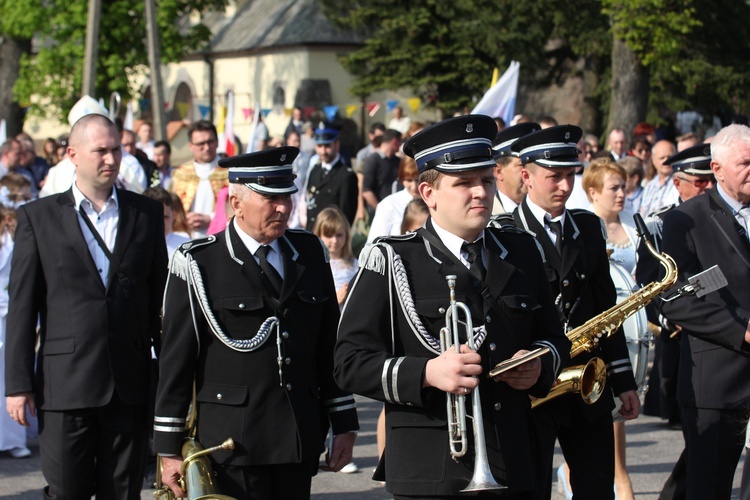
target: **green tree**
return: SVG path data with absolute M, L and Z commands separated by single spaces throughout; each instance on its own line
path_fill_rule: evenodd
M 33 34 L 38 48 L 36 54 L 25 53 L 21 58 L 18 78 L 13 87 L 16 103 L 31 103 L 31 96 L 39 97 L 31 105 L 31 112 L 44 116 L 52 114 L 62 119 L 75 101 L 80 97 L 88 0 L 0 0 L 0 7 L 4 15 L 8 7 L 19 13 L 13 22 L 4 20 L 2 25 L 4 33 L 9 26 L 23 34 Z M 144 2 L 139 0 L 110 0 L 102 2 L 96 76 L 96 97 L 105 97 L 115 90 L 126 100 L 131 96 L 129 78 L 136 67 L 148 64 L 145 42 Z M 191 26 L 186 21 L 188 14 L 194 11 L 203 12 L 209 9 L 223 9 L 227 0 L 157 0 L 157 22 L 160 33 L 162 62 L 176 61 L 184 54 L 202 48 L 209 39 L 210 33 L 207 27 L 201 23 Z M 0 87 L 0 101 L 7 96 L 8 88 Z M 0 74 L 4 71 L 8 61 L 0 59 Z

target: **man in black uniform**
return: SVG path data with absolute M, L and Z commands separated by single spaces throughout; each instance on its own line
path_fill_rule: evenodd
M 320 159 L 319 163 L 310 168 L 306 185 L 307 222 L 306 228 L 312 231 L 318 214 L 325 208 L 332 206 L 338 207 L 346 217 L 349 223 L 353 223 L 357 210 L 359 192 L 357 176 L 351 168 L 340 155 L 339 130 L 331 124 L 321 122 L 314 134 L 314 139 L 316 143 L 316 152 Z
M 511 149 L 519 154 L 524 165 L 522 173 L 528 189 L 527 196 L 512 215 L 512 221 L 535 236 L 544 254 L 547 277 L 562 320 L 570 328 L 578 326 L 613 306 L 616 301 L 616 292 L 610 275 L 602 222 L 595 214 L 584 210 L 566 210 L 565 205 L 573 187 L 576 166 L 581 166 L 576 146 L 582 134 L 581 128 L 566 125 L 552 127 L 524 136 L 512 144 Z M 558 438 L 571 472 L 571 485 L 577 499 L 613 499 L 614 465 L 614 446 L 612 411 L 614 407 L 612 392 L 607 390 L 595 404 L 586 404 L 578 394 L 567 394 L 543 404 L 534 411 L 535 424 L 541 446 L 541 496 L 549 499 L 551 492 L 551 471 L 555 438 Z M 621 414 L 627 419 L 638 417 L 639 401 L 624 335 L 619 329 L 615 335 L 599 341 L 600 346 L 592 353 L 584 353 L 574 359 L 574 365 L 584 364 L 596 355 L 606 362 L 608 384 L 623 403 Z
M 431 214 L 425 226 L 412 235 L 378 239 L 360 259 L 361 268 L 352 285 L 340 325 L 335 357 L 335 378 L 342 388 L 385 402 L 386 420 L 386 447 L 374 478 L 385 479 L 388 489 L 396 498 L 425 497 L 454 498 L 469 483 L 474 465 L 474 441 L 469 436 L 466 456 L 452 459 L 446 417 L 446 394 L 467 395 L 479 386 L 489 468 L 496 480 L 508 486 L 509 498 L 532 498 L 536 478 L 529 396 L 544 397 L 559 372 L 560 365 L 567 362 L 570 343 L 563 335 L 534 240 L 513 226 L 488 230 L 494 187 L 491 141 L 497 132 L 494 120 L 481 114 L 448 119 L 413 136 L 404 144 L 404 152 L 416 160 L 420 173 L 419 191 Z M 477 353 L 466 346 L 466 331 L 459 333 L 460 351 L 440 348 L 439 333 L 446 323 L 446 311 L 451 305 L 446 277 L 450 275 L 456 275 L 456 299 L 469 307 Z M 501 361 L 546 346 L 551 351 L 491 380 L 486 377 L 489 370 Z M 466 397 L 468 414 L 472 395 Z
M 511 150 L 511 145 L 519 138 L 541 129 L 539 123 L 525 122 L 504 129 L 498 133 L 493 142 L 493 153 L 495 157 L 496 165 L 493 170 L 496 182 L 496 189 L 492 211 L 493 215 L 513 212 L 526 195 L 527 190 L 521 175 L 522 165 L 519 155 Z
M 215 446 L 228 437 L 235 439 L 235 451 L 214 454 L 221 492 L 242 499 L 268 499 L 309 498 L 311 477 L 317 469 L 327 429 L 332 425 L 333 445 L 327 458 L 327 467 L 336 472 L 350 461 L 358 421 L 352 396 L 338 388 L 333 380 L 333 354 L 339 311 L 327 253 L 319 240 L 308 232 L 286 229 L 295 187 L 292 163 L 299 150 L 288 146 L 221 160 L 220 166 L 229 169 L 230 199 L 235 215 L 223 233 L 186 243 L 174 255 L 164 302 L 164 336 L 155 419 L 155 450 L 164 457 L 164 481 L 178 494 L 179 452 L 195 380 L 197 415 L 197 439 L 206 447 Z
M 679 332 L 676 325 L 671 324 L 660 315 L 661 302 L 657 300 L 647 306 L 649 321 L 662 326 L 661 332 L 654 341 L 655 346 L 654 359 L 644 403 L 644 414 L 660 417 L 667 420 L 670 426 L 677 429 L 681 428 L 679 411 L 676 399 L 676 392 L 679 358 Z M 695 197 L 714 187 L 714 177 L 710 166 L 711 158 L 709 144 L 700 144 L 677 153 L 666 160 L 664 164 L 672 166 L 674 174 L 672 180 L 679 194 L 679 204 Z M 661 265 L 649 252 L 642 241 L 638 248 L 638 263 L 635 274 L 637 282 L 644 285 L 662 279 L 664 272 Z M 678 204 L 670 204 L 648 215 L 646 221 L 656 249 L 661 252 L 663 217 Z

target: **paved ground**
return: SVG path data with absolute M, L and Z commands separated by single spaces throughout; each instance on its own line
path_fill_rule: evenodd
M 643 416 L 627 425 L 629 470 L 637 498 L 645 500 L 656 499 L 659 492 L 682 448 L 682 437 L 680 432 L 668 429 L 659 419 Z M 355 497 L 359 500 L 376 500 L 392 498 L 382 486 L 370 479 L 372 471 L 376 464 L 375 426 L 380 407 L 379 403 L 359 398 L 358 405 L 362 430 L 359 434 L 355 454 L 355 461 L 361 470 L 354 474 L 321 473 L 313 479 L 313 498 L 317 500 L 336 500 Z M 38 447 L 32 442 L 33 456 L 29 459 L 15 460 L 0 452 L 0 500 L 13 499 L 40 499 L 40 489 L 45 484 L 40 471 Z M 735 478 L 735 489 L 733 498 L 738 498 L 738 489 L 742 466 L 742 459 Z M 143 490 L 142 500 L 152 499 L 151 490 Z M 555 458 L 555 466 L 562 462 L 559 450 Z M 564 498 L 555 493 L 552 500 Z

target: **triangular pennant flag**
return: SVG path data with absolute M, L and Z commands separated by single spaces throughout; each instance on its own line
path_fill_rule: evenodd
M 421 98 L 417 97 L 413 97 L 406 100 L 411 110 L 416 113 L 419 109 L 421 105 Z
M 176 104 L 180 118 L 183 119 L 187 117 L 189 109 L 189 104 L 187 103 L 181 102 L 177 102 Z
M 387 112 L 392 112 L 397 105 L 398 104 L 398 100 L 388 100 L 387 102 L 386 100 L 387 108 Z
M 379 102 L 372 102 L 365 105 L 367 110 L 370 117 L 373 117 L 378 110 L 380 109 L 381 105 Z
M 316 108 L 313 106 L 308 106 L 304 108 L 304 116 L 306 120 L 310 118 L 311 115 L 315 112 Z
M 210 110 L 211 109 L 209 105 L 198 105 L 201 118 L 202 119 L 206 119 L 209 114 Z
M 168 102 L 164 102 L 163 104 L 164 108 L 165 111 L 169 110 L 169 104 Z
M 335 105 L 324 106 L 324 112 L 329 122 L 333 122 L 338 112 L 339 107 Z
M 346 113 L 347 118 L 351 118 L 351 117 L 357 109 L 360 106 L 357 104 L 350 104 L 345 107 Z
M 270 112 L 272 110 L 269 108 L 264 108 L 260 110 L 263 113 L 263 117 L 266 118 Z
M 253 113 L 253 108 L 242 108 L 243 115 L 245 120 L 248 120 L 249 118 Z
M 7 138 L 7 134 L 6 123 L 5 119 L 1 119 L 3 120 L 0 120 L 0 145 L 1 145 L 6 142 Z
M 291 116 L 293 110 L 290 108 L 285 108 L 284 112 L 285 116 Z

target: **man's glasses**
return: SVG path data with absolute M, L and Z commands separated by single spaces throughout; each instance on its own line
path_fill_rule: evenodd
M 218 139 L 212 139 L 201 142 L 195 143 L 190 143 L 194 146 L 200 149 L 204 147 L 205 146 L 212 146 L 218 143 Z
M 676 178 L 687 183 L 691 183 L 694 187 L 699 188 L 706 187 L 710 183 L 715 183 L 715 180 L 713 176 L 709 176 L 697 177 L 695 179 L 691 180 L 685 177 L 680 176 L 676 176 Z

